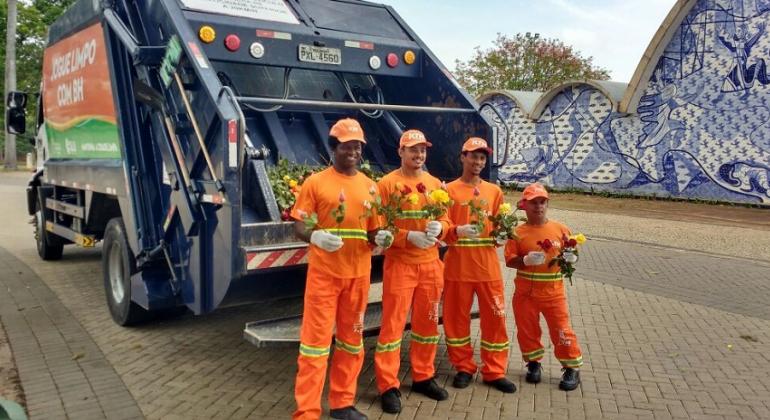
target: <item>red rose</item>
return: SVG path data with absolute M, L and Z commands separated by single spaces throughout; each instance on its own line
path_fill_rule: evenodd
M 290 210 L 285 208 L 281 214 L 281 218 L 283 221 L 287 221 L 291 219 L 290 212 Z
M 427 191 L 427 187 L 422 183 L 421 182 L 417 184 L 416 188 L 419 193 L 423 194 Z
M 405 185 L 401 193 L 405 196 L 412 193 L 412 191 L 410 187 Z
M 567 242 L 567 247 L 572 248 L 573 248 L 577 246 L 577 241 L 574 239 L 569 239 Z
M 553 243 L 549 240 L 551 239 L 546 239 L 543 241 L 538 243 L 544 251 L 548 251 L 553 248 Z

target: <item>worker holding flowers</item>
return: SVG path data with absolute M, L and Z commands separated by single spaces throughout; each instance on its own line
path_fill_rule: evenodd
M 411 307 L 411 332 L 410 355 L 412 371 L 412 390 L 439 401 L 448 398 L 447 392 L 436 383 L 434 361 L 439 340 L 438 326 L 440 301 L 444 285 L 443 264 L 439 257 L 437 243 L 447 232 L 450 223 L 445 213 L 449 203 L 449 196 L 438 179 L 432 176 L 423 169 L 428 149 L 431 145 L 420 130 L 406 130 L 400 138 L 398 153 L 401 159 L 400 168 L 384 176 L 378 183 L 382 206 L 399 205 L 395 222 L 396 233 L 391 247 L 385 251 L 382 302 L 383 308 L 381 329 L 377 343 L 374 360 L 377 385 L 381 398 L 382 410 L 388 413 L 397 413 L 401 411 L 399 371 L 401 343 L 407 317 Z
M 565 225 L 547 218 L 549 194 L 541 184 L 533 183 L 524 189 L 519 205 L 526 212 L 527 222 L 515 228 L 517 237 L 508 241 L 505 248 L 505 259 L 508 267 L 517 269 L 513 302 L 513 310 L 517 331 L 517 338 L 524 360 L 527 364 L 526 382 L 537 383 L 541 380 L 541 360 L 546 352 L 541 342 L 540 313 L 545 318 L 556 357 L 564 369 L 559 385 L 560 389 L 567 391 L 576 389 L 580 382 L 579 368 L 582 364 L 582 354 L 575 334 L 570 324 L 568 307 L 564 288 L 562 272 L 559 265 L 549 263 L 553 260 L 562 259 L 572 265 L 577 259 L 574 251 L 564 252 L 568 245 L 563 242 L 575 239 L 575 246 L 585 238 L 572 237 L 570 231 Z
M 371 242 L 383 247 L 392 234 L 385 230 L 379 230 L 379 217 L 368 204 L 372 198 L 370 191 L 376 191 L 375 183 L 357 170 L 365 140 L 363 130 L 355 119 L 342 119 L 333 125 L 330 131 L 329 142 L 333 157 L 333 166 L 306 178 L 291 214 L 295 221 L 296 236 L 309 243 L 308 267 L 295 389 L 297 408 L 293 417 L 299 419 L 319 419 L 321 414 L 321 400 L 326 373 L 332 335 L 336 334 L 334 357 L 331 364 L 329 402 L 331 417 L 343 419 L 367 419 L 354 406 L 357 379 L 364 359 L 362 335 L 365 309 L 368 301 L 371 265 Z
M 483 180 L 480 176 L 492 151 L 483 138 L 471 137 L 463 145 L 460 157 L 463 171 L 461 177 L 448 184 L 447 188 L 453 204 L 449 211 L 449 217 L 452 224 L 446 238 L 449 248 L 445 256 L 444 328 L 449 359 L 457 372 L 452 385 L 457 388 L 467 388 L 478 368 L 473 358 L 474 351 L 471 343 L 470 326 L 470 315 L 475 293 L 479 303 L 481 330 L 481 374 L 484 383 L 506 393 L 516 392 L 516 385 L 505 377 L 509 350 L 509 343 L 506 331 L 504 286 L 496 249 L 496 238 L 489 236 L 494 229 L 487 216 L 495 216 L 500 212 L 512 212 L 510 205 L 503 202 L 503 193 L 499 186 Z

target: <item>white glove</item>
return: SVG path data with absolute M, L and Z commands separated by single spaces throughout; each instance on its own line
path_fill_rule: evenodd
M 478 238 L 480 234 L 476 225 L 467 224 L 465 225 L 461 225 L 456 227 L 456 231 L 458 236 L 462 238 Z
M 577 255 L 570 251 L 564 251 L 563 254 L 562 253 L 565 262 L 572 264 L 576 263 L 578 259 Z
M 312 232 L 310 239 L 311 243 L 328 252 L 335 252 L 343 246 L 343 242 L 342 238 L 327 231 L 321 230 L 316 230 Z
M 495 241 L 498 246 L 501 246 L 505 244 L 508 238 L 508 235 L 505 233 L 500 233 L 495 237 Z
M 529 266 L 540 265 L 545 262 L 545 253 L 538 251 L 531 251 L 523 257 L 523 262 L 525 266 Z
M 390 231 L 386 230 L 379 230 L 376 235 L 374 240 L 376 245 L 380 247 L 385 248 L 389 247 L 393 242 L 393 235 Z
M 435 245 L 438 241 L 435 237 L 429 236 L 426 232 L 412 231 L 407 232 L 407 239 L 415 246 L 422 249 L 426 249 L 431 247 Z
M 425 231 L 427 235 L 431 237 L 436 238 L 441 234 L 442 228 L 442 224 L 438 221 L 429 221 L 427 224 L 426 229 Z

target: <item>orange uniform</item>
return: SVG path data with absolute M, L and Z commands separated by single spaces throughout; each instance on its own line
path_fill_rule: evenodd
M 418 177 L 406 177 L 397 169 L 383 177 L 378 184 L 383 203 L 387 203 L 390 196 L 397 188 L 397 184 L 403 185 L 419 196 L 418 204 L 403 202 L 404 215 L 395 223 L 399 230 L 395 235 L 392 246 L 385 251 L 382 303 L 383 307 L 382 324 L 374 357 L 377 386 L 380 393 L 400 386 L 398 375 L 400 364 L 400 348 L 407 315 L 412 307 L 410 357 L 412 369 L 412 377 L 415 382 L 431 379 L 435 372 L 434 362 L 439 336 L 438 330 L 439 306 L 444 284 L 443 277 L 443 266 L 436 246 L 426 249 L 417 248 L 407 240 L 408 231 L 425 231 L 428 221 L 421 209 L 426 203 L 425 195 L 418 192 L 418 184 L 423 184 L 428 192 L 442 187 L 440 181 L 426 172 Z M 442 237 L 450 227 L 446 215 L 439 220 L 442 225 Z
M 544 251 L 546 255 L 545 263 L 517 271 L 513 301 L 513 308 L 517 330 L 517 339 L 525 361 L 538 361 L 544 357 L 544 348 L 541 342 L 542 334 L 539 317 L 541 312 L 547 323 L 551 340 L 554 346 L 555 355 L 564 368 L 579 368 L 582 364 L 582 354 L 575 334 L 571 327 L 562 276 L 558 265 L 548 266 L 548 262 L 559 254 L 562 247 L 561 239 L 564 235 L 569 236 L 570 232 L 567 227 L 557 221 L 548 221 L 541 226 L 525 224 L 516 227 L 517 240 L 509 240 L 505 249 L 505 260 L 508 261 L 518 256 L 524 256 L 531 251 Z M 554 246 L 547 252 L 537 243 L 549 239 Z
M 494 215 L 503 202 L 503 193 L 498 186 L 482 180 L 478 188 L 479 196 L 474 196 L 474 187 L 458 179 L 448 184 L 448 191 L 454 203 L 449 212 L 449 217 L 453 225 L 446 238 L 449 248 L 445 256 L 444 326 L 449 360 L 458 372 L 475 373 L 478 367 L 473 359 L 473 351 L 470 334 L 470 313 L 475 293 L 478 297 L 481 327 L 481 344 L 482 376 L 485 381 L 492 381 L 504 377 L 507 365 L 509 345 L 505 322 L 505 306 L 504 289 L 500 266 L 495 246 L 495 239 L 490 237 L 492 226 L 488 220 L 478 238 L 458 238 L 456 231 L 457 226 L 476 222 L 466 204 L 471 200 Z
M 303 215 L 318 214 L 318 229 L 325 229 L 343 238 L 344 245 L 336 252 L 328 252 L 312 244 L 309 251 L 307 281 L 304 299 L 304 310 L 301 331 L 295 394 L 298 407 L 293 418 L 319 418 L 321 413 L 321 400 L 332 336 L 336 329 L 336 345 L 331 367 L 329 401 L 331 410 L 353 405 L 358 377 L 364 358 L 362 335 L 364 317 L 370 283 L 371 249 L 367 240 L 367 231 L 375 230 L 379 225 L 377 214 L 368 214 L 364 203 L 373 201 L 371 191 L 376 191 L 376 184 L 360 172 L 352 176 L 343 175 L 331 167 L 309 177 L 304 184 L 292 212 L 293 219 L 302 220 Z M 346 204 L 345 219 L 338 225 L 330 213 L 339 206 L 342 192 Z

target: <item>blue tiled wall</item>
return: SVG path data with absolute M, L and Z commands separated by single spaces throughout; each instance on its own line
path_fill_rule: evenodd
M 512 133 L 505 164 L 500 169 L 500 180 L 505 183 L 526 183 L 537 180 L 558 188 L 564 188 L 735 202 L 770 204 L 770 78 L 766 67 L 770 57 L 770 0 L 744 1 L 700 0 L 690 11 L 679 27 L 656 66 L 635 114 L 626 116 L 614 112 L 610 99 L 591 85 L 583 84 L 563 90 L 549 104 L 537 120 L 530 120 L 508 96 L 496 95 L 489 100 L 500 109 Z M 504 149 L 503 136 L 498 136 L 498 150 Z

